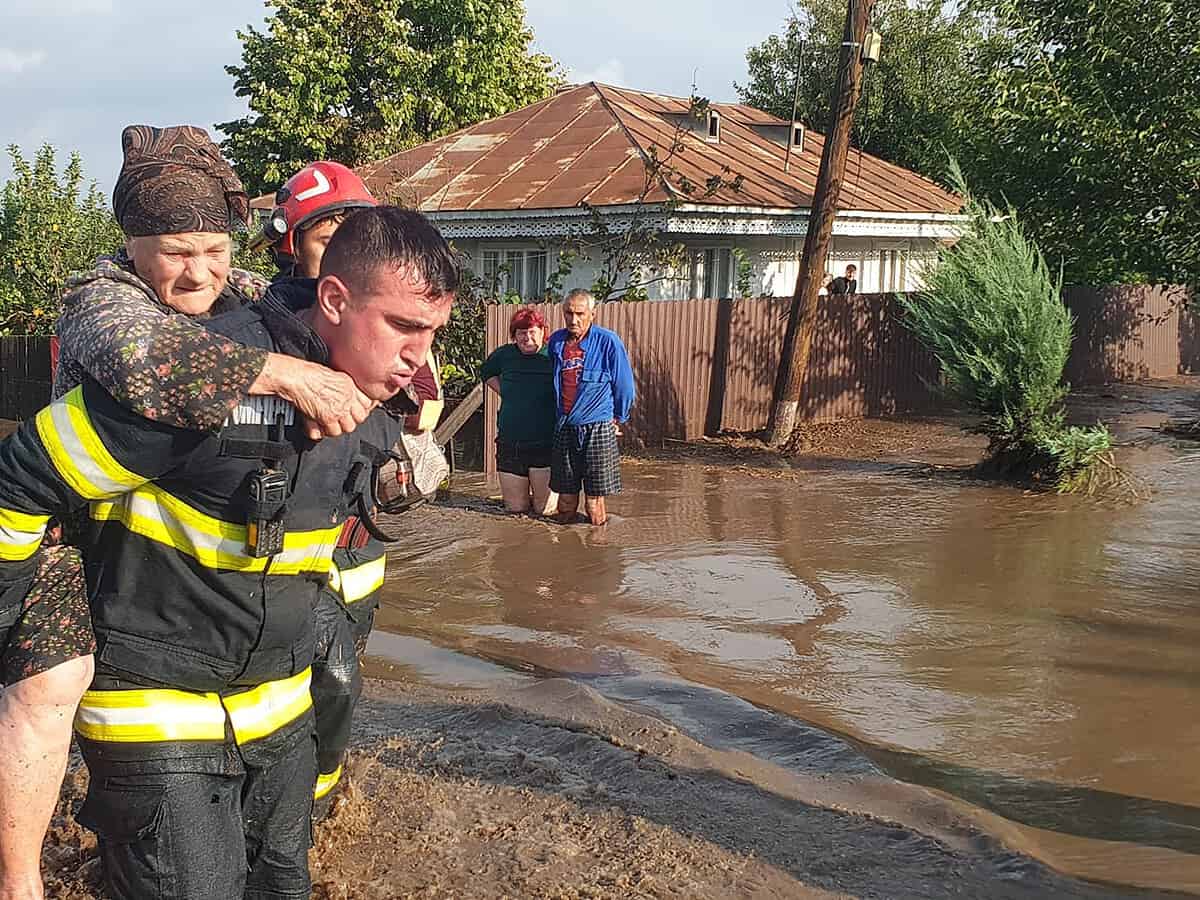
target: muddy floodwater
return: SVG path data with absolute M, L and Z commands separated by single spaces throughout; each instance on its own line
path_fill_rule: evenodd
M 710 464 L 636 461 L 625 469 L 626 491 L 608 528 L 564 527 L 503 515 L 487 500 L 465 500 L 426 512 L 410 543 L 390 554 L 388 579 L 371 652 L 419 678 L 450 685 L 492 687 L 555 675 L 578 680 L 607 697 L 653 713 L 710 747 L 743 751 L 797 772 L 884 780 L 939 791 L 1010 845 L 1066 873 L 1114 883 L 1200 891 L 1200 446 L 1160 443 L 1122 453 L 1122 461 L 1154 489 L 1150 499 L 1131 505 L 1032 495 L 914 466 L 863 464 L 766 473 Z

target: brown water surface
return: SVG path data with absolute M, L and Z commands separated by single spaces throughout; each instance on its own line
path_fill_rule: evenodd
M 794 769 L 845 775 L 880 773 L 935 789 L 1022 826 L 1023 849 L 1056 867 L 1085 877 L 1200 892 L 1200 654 L 1200 462 L 1179 448 L 1160 446 L 1127 452 L 1123 461 L 1154 486 L 1150 500 L 1129 505 L 1033 495 L 955 477 L 928 477 L 910 469 L 866 466 L 764 476 L 694 464 L 640 463 L 628 466 L 614 520 L 602 531 L 503 517 L 492 504 L 473 502 L 424 512 L 412 540 L 392 554 L 373 653 L 437 680 L 470 684 L 545 672 L 585 680 L 603 693 L 653 710 L 712 746 L 745 750 Z

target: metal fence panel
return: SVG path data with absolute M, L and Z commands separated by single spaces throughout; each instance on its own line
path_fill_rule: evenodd
M 0 337 L 0 418 L 22 420 L 33 415 L 50 401 L 51 389 L 50 362 L 50 337 Z

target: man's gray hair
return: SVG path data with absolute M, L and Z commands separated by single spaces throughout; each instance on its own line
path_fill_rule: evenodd
M 578 288 L 569 292 L 564 298 L 562 302 L 564 306 L 572 299 L 578 297 L 582 297 L 586 298 L 590 310 L 596 309 L 596 300 L 594 296 L 588 289 Z

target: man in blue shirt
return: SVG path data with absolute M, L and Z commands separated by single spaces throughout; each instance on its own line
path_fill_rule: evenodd
M 565 326 L 549 338 L 548 351 L 553 363 L 558 416 L 551 458 L 551 490 L 558 492 L 559 521 L 567 524 L 576 518 L 581 488 L 586 495 L 586 512 L 592 525 L 603 525 L 607 520 L 605 496 L 621 492 L 618 443 L 619 424 L 626 422 L 635 397 L 634 377 L 625 348 L 617 334 L 593 323 L 596 301 L 590 292 L 580 289 L 570 292 L 562 303 Z

